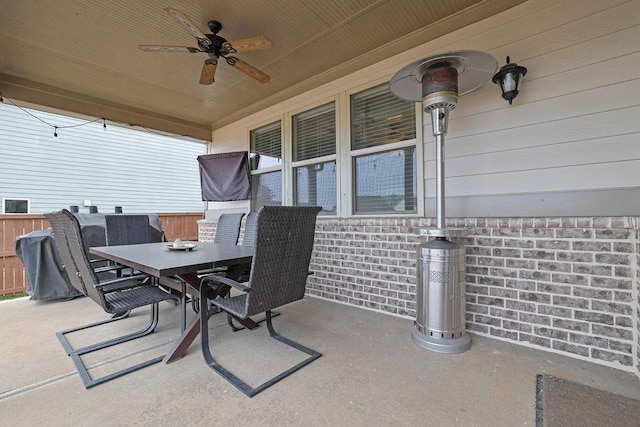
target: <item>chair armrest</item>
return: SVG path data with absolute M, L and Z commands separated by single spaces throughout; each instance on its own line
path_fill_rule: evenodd
M 106 266 L 93 268 L 95 273 L 99 273 L 116 270 L 121 270 L 130 267 L 128 267 L 121 265 L 113 265 L 109 266 Z
M 223 276 L 212 275 L 210 276 L 204 276 L 201 281 L 201 286 L 209 282 L 216 282 L 233 287 L 244 292 L 250 292 L 251 288 L 250 287 L 236 281 Z
M 143 274 L 138 275 L 122 277 L 101 282 L 95 285 L 96 288 L 107 288 L 119 283 L 129 281 L 149 278 L 150 276 Z M 132 282 L 131 287 L 139 286 L 137 284 L 133 284 Z

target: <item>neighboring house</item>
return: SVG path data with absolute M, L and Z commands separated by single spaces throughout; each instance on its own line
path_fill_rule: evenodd
M 22 110 L 6 101 L 0 105 L 0 196 L 4 213 L 19 212 L 42 213 L 78 205 L 80 212 L 89 212 L 89 205 L 97 206 L 99 212 L 114 212 L 116 206 L 122 207 L 123 212 L 199 212 L 205 208 L 201 196 L 197 156 L 206 152 L 206 144 L 191 139 L 172 137 L 106 123 L 106 129 L 102 120 L 90 124 L 85 120 L 31 109 Z M 58 127 L 54 138 L 54 128 L 42 122 Z
M 564 354 L 640 374 L 638 259 L 640 250 L 640 49 L 639 37 L 640 14 L 638 1 L 532 0 L 246 117 L 213 132 L 210 152 L 249 150 L 270 162 L 253 161 L 253 202 L 209 203 L 208 209 L 255 208 L 265 204 L 321 204 L 324 209 L 319 219 L 308 292 L 314 296 L 409 318 L 415 318 L 417 227 L 435 226 L 435 147 L 429 116 L 422 115 L 418 105 L 392 99 L 386 85 L 397 70 L 421 58 L 441 52 L 472 49 L 491 53 L 503 65 L 506 57 L 528 68 L 519 96 L 510 107 L 492 82 L 461 98 L 450 116 L 446 145 L 447 213 L 449 226 L 466 226 L 471 234 L 466 238 L 467 328 L 471 332 Z M 393 123 L 400 115 L 406 119 L 410 111 L 412 132 Z M 379 126 L 381 132 L 361 138 L 361 125 L 370 130 Z

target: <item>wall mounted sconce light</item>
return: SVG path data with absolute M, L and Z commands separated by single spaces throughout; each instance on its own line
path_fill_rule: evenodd
M 520 80 L 527 72 L 527 68 L 518 65 L 514 63 L 510 63 L 510 59 L 507 55 L 506 59 L 506 63 L 492 78 L 493 83 L 499 84 L 502 92 L 502 97 L 509 102 L 511 106 L 513 99 L 515 99 L 519 92 L 518 88 Z

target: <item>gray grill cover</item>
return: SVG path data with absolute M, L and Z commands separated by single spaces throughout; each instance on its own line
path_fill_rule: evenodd
M 27 292 L 30 296 L 30 300 L 67 299 L 83 295 L 68 283 L 61 258 L 56 248 L 52 230 L 50 228 L 45 230 L 39 230 L 17 237 L 15 243 L 15 252 L 24 265 L 28 284 Z M 99 246 L 105 246 L 105 223 L 104 214 L 75 214 L 79 221 L 84 240 L 88 247 Z M 160 218 L 155 214 L 148 214 L 151 228 L 152 241 L 159 242 L 163 240 L 163 233 Z
M 60 255 L 55 247 L 52 230 L 50 228 L 45 230 L 38 230 L 18 237 L 15 242 L 15 252 L 24 265 L 28 285 L 27 290 L 31 300 L 45 300 L 73 298 L 82 294 L 68 284 Z

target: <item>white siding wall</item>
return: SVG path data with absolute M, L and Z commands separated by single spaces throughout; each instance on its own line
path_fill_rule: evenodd
M 205 205 L 201 200 L 198 164 L 196 157 L 206 151 L 206 144 L 124 128 L 107 123 L 107 128 L 104 132 L 102 121 L 77 127 L 57 129 L 58 137 L 53 138 L 54 129 L 5 101 L 0 107 L 0 197 L 31 199 L 31 213 L 41 213 L 79 205 L 81 213 L 89 210 L 83 206 L 84 200 L 89 200 L 103 213 L 113 212 L 115 206 L 122 206 L 124 212 L 166 212 L 201 211 Z M 53 125 L 61 127 L 87 123 L 83 120 L 40 111 L 28 110 L 35 116 Z
M 640 112 L 640 63 L 639 44 L 640 5 L 639 1 L 565 1 L 560 3 L 542 0 L 529 2 L 504 13 L 502 19 L 495 19 L 497 25 L 486 25 L 474 40 L 502 61 L 509 54 L 514 61 L 529 68 L 520 95 L 512 107 L 486 90 L 461 98 L 460 106 L 452 114 L 447 150 L 448 192 L 450 196 L 492 195 L 630 188 L 640 187 L 640 153 L 638 116 Z M 435 195 L 433 178 L 427 181 L 427 197 Z M 429 170 L 434 167 L 433 158 L 428 156 L 424 166 Z M 435 150 L 430 142 L 424 151 L 431 153 Z
M 612 190 L 623 205 L 640 190 L 640 42 L 640 0 L 612 0 L 605 2 L 594 0 L 531 0 L 516 7 L 311 91 L 213 132 L 212 152 L 248 150 L 248 129 L 286 116 L 292 111 L 317 105 L 321 100 L 389 79 L 401 66 L 425 56 L 445 51 L 473 49 L 485 51 L 495 56 L 501 66 L 508 54 L 513 61 L 528 68 L 519 96 L 511 107 L 500 97 L 499 88 L 491 83 L 460 99 L 457 108 L 452 111 L 446 141 L 447 194 L 452 207 L 447 213 L 454 215 L 489 215 L 500 216 L 501 212 L 485 211 L 477 204 L 488 197 L 491 202 L 517 194 L 522 195 L 517 209 L 506 208 L 505 215 L 591 215 L 598 214 L 599 192 Z M 424 118 L 425 147 L 424 154 L 426 203 L 429 207 L 435 194 L 434 147 L 429 116 Z M 568 209 L 559 197 L 554 205 L 544 204 L 544 195 L 580 192 L 584 196 Z M 630 215 L 637 205 L 608 208 L 607 214 Z M 340 140 L 341 145 L 348 147 L 348 140 Z

